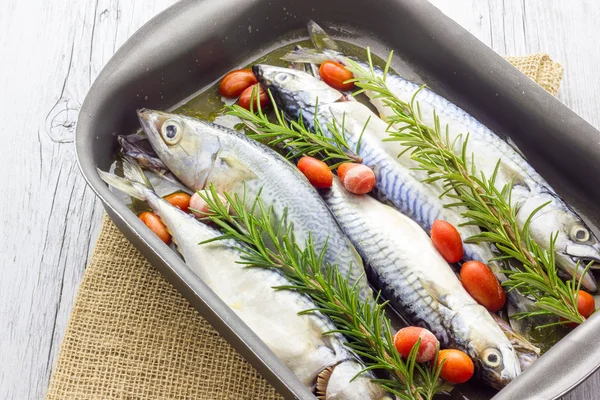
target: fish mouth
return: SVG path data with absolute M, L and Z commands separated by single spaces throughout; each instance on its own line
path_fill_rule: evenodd
M 587 258 L 578 257 L 574 256 L 569 256 L 567 253 L 566 255 L 570 257 L 571 261 L 575 263 L 576 264 L 579 262 L 581 266 L 587 267 L 589 264 L 589 269 L 593 269 L 595 270 L 600 269 L 600 259 L 596 258 L 587 257 Z
M 596 280 L 593 274 L 588 270 L 585 274 L 581 275 L 589 262 L 594 263 L 589 267 L 592 269 L 599 269 L 600 265 L 594 268 L 594 264 L 597 264 L 596 257 L 588 254 L 584 257 L 574 256 L 565 252 L 556 252 L 556 263 L 565 279 L 572 279 L 574 275 L 578 277 L 576 279 L 581 281 L 581 286 L 591 293 L 597 292 L 598 288 Z
M 150 132 L 158 134 L 160 131 L 162 125 L 168 118 L 168 114 L 159 111 L 146 108 L 141 108 L 137 110 L 137 115 L 142 127 L 146 131 L 147 135 Z

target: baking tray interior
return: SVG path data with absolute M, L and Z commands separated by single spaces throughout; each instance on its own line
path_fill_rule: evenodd
M 139 128 L 135 112 L 136 108 L 172 109 L 214 82 L 226 72 L 249 62 L 284 43 L 306 38 L 306 21 L 312 18 L 327 29 L 334 38 L 367 47 L 385 58 L 391 48 L 395 53 L 392 66 L 405 77 L 429 86 L 472 114 L 497 133 L 512 138 L 537 170 L 594 226 L 600 215 L 593 204 L 600 194 L 596 176 L 600 176 L 600 142 L 596 130 L 424 0 L 379 0 L 375 2 L 352 0 L 280 0 L 184 0 L 166 10 L 144 26 L 115 54 L 93 85 L 82 107 L 77 128 L 76 147 L 81 170 L 89 183 L 102 200 L 109 214 L 124 233 L 167 277 L 216 328 L 288 398 L 310 398 L 309 393 L 245 326 L 181 261 L 175 254 L 145 229 L 143 225 L 108 189 L 96 173 L 95 168 L 108 169 L 117 151 L 116 135 L 132 133 Z M 570 334 L 513 383 L 498 394 L 496 398 L 554 398 L 568 390 L 598 367 L 600 352 L 597 346 L 589 347 L 600 319 L 594 318 Z M 455 398 L 488 399 L 495 393 L 476 384 L 456 391 Z

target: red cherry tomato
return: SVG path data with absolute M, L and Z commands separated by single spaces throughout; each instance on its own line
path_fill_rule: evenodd
M 172 205 L 179 208 L 183 211 L 187 213 L 190 205 L 191 196 L 186 193 L 178 192 L 179 193 L 174 193 L 165 197 L 165 201 L 166 200 Z
M 435 247 L 446 261 L 450 263 L 458 262 L 463 257 L 463 244 L 459 233 L 455 227 L 446 221 L 440 220 L 435 220 L 431 229 L 431 238 Z
M 144 222 L 146 226 L 154 232 L 164 243 L 169 244 L 171 241 L 171 236 L 168 231 L 166 227 L 157 215 L 151 212 L 146 211 L 141 213 L 138 217 Z
M 460 278 L 463 285 L 466 290 L 478 303 L 482 305 L 490 312 L 496 312 L 504 307 L 506 300 L 506 294 L 495 275 L 488 266 L 478 261 L 468 261 L 462 265 L 460 272 Z
M 340 179 L 341 183 L 342 181 L 342 184 L 348 171 L 353 168 L 361 164 L 346 162 L 348 163 L 343 163 L 338 166 L 337 170 L 337 174 Z
M 577 302 L 578 310 L 581 315 L 586 318 L 589 318 L 595 310 L 595 301 L 593 296 L 588 293 L 584 291 L 580 290 L 578 293 Z
M 243 108 L 250 110 L 250 103 L 253 98 L 254 100 L 253 109 L 255 112 L 258 108 L 258 103 L 256 100 L 256 91 L 258 91 L 258 95 L 261 109 L 265 108 L 269 103 L 269 98 L 263 88 L 259 84 L 255 84 L 245 89 L 241 94 L 238 101 L 239 105 Z
M 440 350 L 438 354 L 438 366 L 444 360 L 445 360 L 442 366 L 440 375 L 442 379 L 452 384 L 458 384 L 466 382 L 473 376 L 474 370 L 474 365 L 469 356 L 460 350 L 450 349 L 443 350 Z
M 366 194 L 372 190 L 376 183 L 376 179 L 373 171 L 369 167 L 362 164 L 352 163 L 343 163 L 338 168 L 337 173 L 345 188 L 350 192 L 356 194 Z
M 354 88 L 354 83 L 344 83 L 344 82 L 353 78 L 353 74 L 349 71 L 341 64 L 337 62 L 333 61 L 326 61 L 319 67 L 319 74 L 322 80 L 330 86 L 336 89 L 341 90 L 350 90 Z
M 230 72 L 223 77 L 219 85 L 219 91 L 222 96 L 229 98 L 235 98 L 241 95 L 242 92 L 247 88 L 259 82 L 251 69 L 238 69 Z
M 328 188 L 332 186 L 333 180 L 333 175 L 326 163 L 309 156 L 304 156 L 299 161 L 297 165 L 300 170 L 308 179 L 313 186 L 317 188 Z
M 404 358 L 408 358 L 411 351 L 420 338 L 420 344 L 417 354 L 416 361 L 420 363 L 430 361 L 435 357 L 438 341 L 436 337 L 428 330 L 423 328 L 411 326 L 404 328 L 397 332 L 394 338 L 394 344 L 397 350 Z

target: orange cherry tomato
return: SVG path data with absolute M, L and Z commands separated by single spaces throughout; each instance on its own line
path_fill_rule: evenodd
M 398 352 L 406 359 L 417 342 L 420 338 L 420 343 L 416 359 L 419 363 L 431 361 L 435 356 L 438 343 L 437 339 L 428 329 L 412 326 L 399 330 L 394 337 L 394 345 Z
M 443 350 L 440 350 L 438 354 L 438 367 L 443 360 L 445 360 L 442 366 L 440 375 L 442 379 L 452 384 L 458 384 L 466 382 L 473 376 L 474 370 L 474 365 L 469 356 L 460 350 L 452 349 L 447 349 Z
M 241 95 L 242 92 L 249 87 L 259 82 L 251 69 L 238 69 L 230 72 L 223 77 L 219 85 L 219 91 L 222 96 L 229 98 L 235 98 Z
M 506 300 L 506 294 L 495 275 L 488 266 L 478 261 L 468 261 L 463 264 L 460 271 L 460 278 L 463 285 L 466 290 L 478 303 L 482 305 L 490 312 L 496 312 L 504 307 Z
M 353 74 L 349 71 L 341 64 L 337 62 L 333 61 L 326 61 L 322 63 L 319 69 L 319 74 L 322 80 L 330 86 L 336 89 L 341 90 L 350 90 L 354 88 L 354 83 L 344 83 L 344 82 L 353 78 Z
M 151 212 L 146 211 L 141 213 L 138 217 L 143 221 L 146 226 L 150 229 L 166 244 L 170 244 L 171 240 L 171 236 L 168 231 L 166 227 L 157 215 Z
M 342 181 L 342 184 L 348 171 L 353 168 L 361 164 L 356 163 L 353 163 L 347 162 L 348 163 L 343 163 L 338 166 L 337 170 L 337 174 L 340 179 L 341 183 Z
M 265 108 L 269 103 L 269 98 L 263 88 L 259 84 L 255 84 L 245 89 L 241 94 L 238 101 L 239 105 L 243 108 L 250 110 L 250 101 L 254 98 L 253 110 L 256 111 L 258 108 L 258 103 L 256 100 L 256 92 L 258 89 L 258 95 L 261 109 Z
M 593 296 L 588 293 L 584 291 L 580 290 L 578 293 L 577 302 L 578 310 L 581 315 L 586 318 L 589 318 L 595 310 L 595 301 Z
M 174 193 L 165 197 L 165 201 L 166 200 L 172 205 L 179 208 L 183 211 L 187 213 L 189 208 L 191 196 L 186 193 L 182 192 L 177 192 L 179 193 Z
M 445 260 L 450 263 L 458 262 L 463 256 L 463 244 L 459 233 L 455 227 L 446 221 L 440 220 L 435 220 L 431 229 L 431 238 L 435 247 Z
M 376 183 L 376 179 L 373 170 L 364 164 L 353 164 L 347 163 L 353 166 L 342 169 L 341 173 L 343 177 L 341 177 L 344 187 L 350 192 L 356 194 L 365 194 L 370 192 L 374 187 Z M 338 168 L 338 176 L 340 175 L 340 171 Z M 340 168 L 344 165 L 343 163 Z
M 300 170 L 308 179 L 313 186 L 317 188 L 328 188 L 332 186 L 333 180 L 333 175 L 326 163 L 309 156 L 304 156 L 299 160 L 297 165 Z

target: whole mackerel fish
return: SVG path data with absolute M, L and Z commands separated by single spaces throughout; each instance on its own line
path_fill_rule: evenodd
M 373 169 L 376 177 L 375 196 L 381 201 L 392 205 L 419 224 L 425 231 L 429 232 L 434 221 L 438 219 L 447 221 L 455 226 L 463 238 L 469 238 L 482 232 L 478 227 L 471 225 L 460 225 L 467 221 L 461 215 L 463 208 L 446 206 L 454 200 L 444 196 L 440 197 L 442 190 L 439 186 L 423 183 L 420 172 L 398 163 L 395 157 L 387 152 L 380 137 L 388 126 L 366 106 L 356 101 L 344 101 L 344 95 L 321 81 L 304 72 L 290 69 L 265 65 L 254 65 L 253 70 L 260 82 L 269 89 L 278 105 L 290 118 L 297 119 L 302 117 L 308 127 L 313 128 L 316 120 L 327 134 L 329 125 L 334 120 L 338 127 L 344 126 L 345 138 L 350 147 L 357 150 L 357 154 L 362 158 L 362 163 Z M 488 243 L 473 244 L 464 243 L 464 260 L 478 260 L 489 265 L 502 283 L 507 277 L 501 272 L 502 266 L 495 262 L 489 262 L 495 257 Z M 533 302 L 516 291 L 508 291 L 509 315 L 533 310 Z M 545 322 L 529 318 L 525 319 L 511 319 L 511 325 L 521 334 L 526 336 L 532 325 L 539 325 Z
M 361 258 L 341 230 L 325 204 L 314 188 L 297 168 L 279 154 L 267 147 L 233 130 L 208 122 L 185 116 L 146 109 L 138 110 L 138 117 L 156 154 L 173 174 L 191 190 L 201 190 L 213 184 L 219 193 L 236 194 L 245 199 L 249 211 L 259 193 L 265 205 L 273 208 L 274 222 L 278 223 L 284 218 L 293 225 L 295 236 L 299 244 L 305 243 L 310 233 L 317 252 L 326 247 L 325 261 L 331 265 L 337 265 L 340 271 L 352 284 L 357 283 L 363 300 L 374 299 L 365 275 Z
M 454 143 L 456 152 L 460 152 L 468 133 L 467 153 L 467 162 L 474 164 L 479 174 L 483 172 L 488 179 L 492 175 L 499 161 L 500 165 L 495 185 L 500 191 L 507 184 L 513 183 L 512 198 L 513 204 L 518 207 L 517 222 L 522 228 L 533 211 L 544 204 L 549 203 L 535 214 L 530 224 L 530 234 L 533 240 L 543 248 L 549 249 L 552 234 L 558 234 L 555 245 L 555 254 L 557 264 L 569 278 L 575 274 L 582 279 L 582 286 L 594 293 L 598 288 L 594 277 L 590 272 L 582 276 L 583 269 L 589 262 L 593 262 L 591 268 L 600 269 L 600 243 L 591 230 L 576 212 L 565 203 L 544 179 L 527 161 L 519 151 L 465 111 L 429 89 L 407 80 L 390 71 L 386 78 L 387 87 L 397 98 L 409 104 L 414 97 L 419 104 L 422 120 L 425 126 L 435 127 L 434 114 L 438 117 L 444 134 L 448 128 L 449 144 Z M 335 42 L 315 23 L 310 20 L 308 27 L 311 38 L 318 49 L 296 49 L 282 58 L 294 62 L 307 62 L 319 64 L 327 60 L 335 60 L 345 65 L 349 65 L 347 57 L 327 43 Z M 394 113 L 386 103 L 374 93 L 367 91 L 366 94 L 379 112 L 381 117 L 386 121 Z M 385 142 L 384 146 L 391 155 L 398 156 L 405 148 L 397 142 Z M 405 165 L 415 167 L 415 162 L 407 156 L 397 159 Z M 354 60 L 365 71 L 369 71 L 369 66 L 363 62 Z M 384 72 L 376 67 L 373 72 L 382 77 Z M 388 137 L 387 133 L 381 138 Z
M 362 158 L 362 163 L 372 168 L 376 176 L 375 195 L 382 201 L 390 203 L 404 214 L 416 221 L 422 228 L 428 231 L 436 219 L 443 219 L 455 225 L 464 239 L 480 233 L 479 227 L 459 225 L 466 221 L 460 214 L 460 209 L 444 207 L 451 200 L 440 198 L 435 186 L 423 183 L 414 171 L 396 162 L 395 158 L 387 153 L 379 137 L 381 130 L 385 131 L 387 124 L 370 111 L 365 105 L 355 101 L 343 101 L 344 95 L 321 81 L 302 71 L 266 65 L 254 65 L 253 71 L 263 86 L 269 89 L 278 105 L 290 118 L 297 119 L 301 117 L 309 128 L 314 128 L 315 122 L 319 123 L 324 132 L 328 133 L 327 125 L 335 121 L 338 127 L 343 125 L 346 141 L 353 150 L 360 144 L 356 154 Z M 479 260 L 487 264 L 494 256 L 488 244 L 465 244 L 465 258 Z
M 413 324 L 427 328 L 439 339 L 442 347 L 462 350 L 472 358 L 481 379 L 494 388 L 500 389 L 514 379 L 521 371 L 518 356 L 509 340 L 487 310 L 472 299 L 466 291 L 452 269 L 435 248 L 426 232 L 413 221 L 392 208 L 369 196 L 354 195 L 345 190 L 339 179 L 334 177 L 333 188 L 320 191 L 344 231 L 354 244 L 366 263 L 369 279 L 382 293 L 392 306 Z
M 199 243 L 221 236 L 221 232 L 198 221 L 192 216 L 171 205 L 153 191 L 143 173 L 135 163 L 124 162 L 127 178 L 121 178 L 115 175 L 97 170 L 104 181 L 118 189 L 147 203 L 166 225 L 186 263 L 243 321 L 304 384 L 314 390 L 321 399 L 336 400 L 341 399 L 364 400 L 380 399 L 391 400 L 391 396 L 387 394 L 373 381 L 374 377 L 371 373 L 363 373 L 357 376 L 365 367 L 355 356 L 343 347 L 344 337 L 338 334 L 324 334 L 336 328 L 330 320 L 318 312 L 300 315 L 302 311 L 317 308 L 311 299 L 294 291 L 272 289 L 276 287 L 292 285 L 278 270 L 249 268 L 237 262 L 241 260 L 241 244 L 232 240 L 217 241 L 201 245 Z

